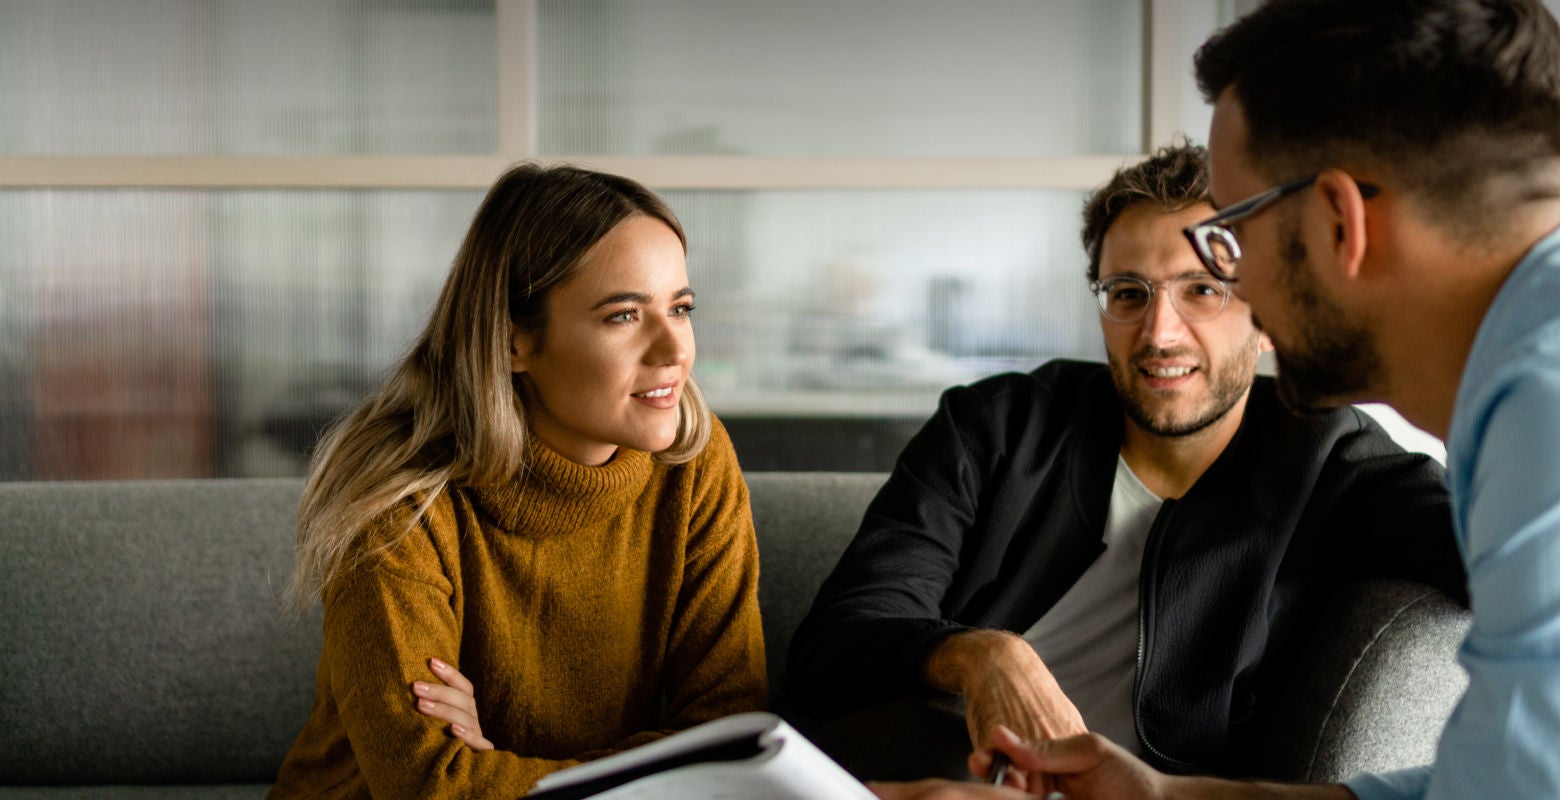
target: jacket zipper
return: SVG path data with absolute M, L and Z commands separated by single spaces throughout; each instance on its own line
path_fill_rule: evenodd
M 1145 545 L 1143 562 L 1140 568 L 1137 648 L 1132 707 L 1133 722 L 1138 739 L 1145 749 L 1164 762 L 1189 770 L 1194 765 L 1169 756 L 1157 748 L 1148 740 L 1143 726 L 1141 711 L 1144 669 L 1146 658 L 1146 639 L 1151 597 L 1150 586 L 1157 583 L 1157 562 L 1164 530 L 1169 527 L 1169 520 L 1174 514 L 1176 499 L 1166 499 L 1152 524 Z M 1150 582 L 1150 575 L 1156 579 Z

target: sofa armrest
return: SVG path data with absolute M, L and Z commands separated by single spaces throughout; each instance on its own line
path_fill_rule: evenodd
M 1339 781 L 1363 773 L 1427 764 L 1433 760 L 1440 732 L 1466 687 L 1467 676 L 1454 657 L 1471 621 L 1471 613 L 1434 588 L 1406 581 L 1374 580 L 1341 585 L 1301 630 L 1276 677 L 1270 691 L 1276 699 L 1259 720 L 1245 761 L 1253 774 L 1287 780 L 1322 783 Z

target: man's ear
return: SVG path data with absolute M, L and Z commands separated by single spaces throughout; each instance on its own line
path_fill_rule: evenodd
M 511 373 L 523 373 L 528 371 L 528 358 L 535 353 L 534 343 L 532 337 L 523 332 L 517 326 L 511 325 L 510 352 Z
M 1270 337 L 1264 332 L 1259 332 L 1258 341 L 1258 350 L 1259 354 L 1269 352 L 1275 349 Z
M 1318 173 L 1315 184 L 1320 201 L 1318 205 L 1323 213 L 1322 223 L 1328 232 L 1325 241 L 1320 237 L 1309 239 L 1310 244 L 1327 248 L 1320 254 L 1333 267 L 1335 274 L 1351 279 L 1356 278 L 1362 267 L 1368 242 L 1367 237 L 1365 200 L 1355 179 L 1341 170 L 1329 168 Z

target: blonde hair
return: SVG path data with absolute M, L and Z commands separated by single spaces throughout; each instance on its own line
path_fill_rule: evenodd
M 376 392 L 329 430 L 315 450 L 299 510 L 295 569 L 288 589 L 288 604 L 299 612 L 320 598 L 327 583 L 354 563 L 394 546 L 412 529 L 449 484 L 483 485 L 513 481 L 523 471 L 527 429 L 525 402 L 509 366 L 514 330 L 526 332 L 541 348 L 550 290 L 576 274 L 587 251 L 625 218 L 643 215 L 665 222 L 687 247 L 680 223 L 665 203 L 643 186 L 627 178 L 573 167 L 519 164 L 499 178 L 484 199 L 457 254 L 428 323 L 411 350 Z M 679 403 L 677 433 L 670 447 L 654 455 L 661 462 L 683 463 L 699 455 L 710 438 L 709 410 L 695 382 L 690 376 Z M 355 546 L 387 513 L 410 501 L 415 510 L 400 528 L 349 557 Z

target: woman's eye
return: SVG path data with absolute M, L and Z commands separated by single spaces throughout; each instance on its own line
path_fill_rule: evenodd
M 689 316 L 696 308 L 695 304 L 689 303 L 679 304 L 672 309 L 672 316 Z
M 614 314 L 608 317 L 605 321 L 612 323 L 624 324 L 634 322 L 637 317 L 637 311 L 633 310 L 626 310 Z

